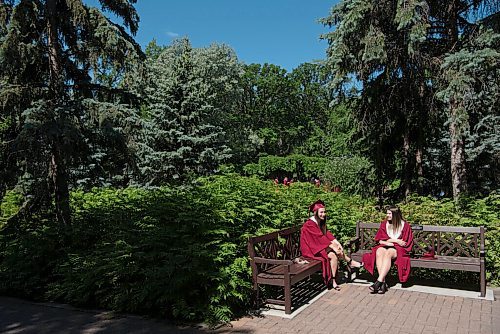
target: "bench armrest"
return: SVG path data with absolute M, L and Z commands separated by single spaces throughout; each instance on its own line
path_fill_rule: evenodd
M 293 263 L 293 261 L 289 260 L 285 260 L 271 259 L 259 257 L 254 257 L 253 259 L 256 264 L 265 264 L 284 265 L 292 265 Z

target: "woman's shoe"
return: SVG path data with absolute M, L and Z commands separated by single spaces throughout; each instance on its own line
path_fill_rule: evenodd
M 351 258 L 347 263 L 347 268 L 349 273 L 351 273 L 353 268 L 355 269 L 359 269 L 363 267 L 364 265 L 364 263 L 362 262 L 358 262 L 360 263 L 359 267 L 353 267 L 352 264 L 353 259 Z
M 335 277 L 333 278 L 329 281 L 327 285 L 327 289 L 329 290 L 333 289 L 337 291 L 340 291 L 340 287 L 336 282 Z
M 372 293 L 378 293 L 379 290 L 384 283 L 385 282 L 381 282 L 377 280 L 377 281 L 370 286 L 369 289 Z
M 382 283 L 377 293 L 380 294 L 384 294 L 386 291 L 387 293 L 388 287 L 386 282 L 382 282 Z

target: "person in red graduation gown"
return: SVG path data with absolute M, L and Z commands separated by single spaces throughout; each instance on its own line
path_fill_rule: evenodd
M 387 290 L 387 285 L 385 279 L 391 267 L 393 260 L 397 268 L 400 282 L 404 283 L 408 280 L 410 273 L 410 255 L 413 245 L 413 234 L 410 224 L 403 219 L 400 209 L 395 206 L 390 206 L 387 211 L 387 219 L 382 222 L 376 235 L 375 240 L 378 244 L 374 247 L 370 253 L 364 254 L 362 259 L 365 269 L 373 275 L 375 266 L 376 265 L 378 273 L 378 277 L 375 283 L 370 286 L 371 293 L 385 293 Z
M 328 288 L 332 288 L 336 290 L 340 290 L 335 278 L 338 267 L 338 258 L 348 261 L 349 267 L 361 267 L 360 263 L 352 260 L 343 252 L 343 248 L 336 238 L 326 227 L 326 211 L 324 201 L 318 200 L 309 206 L 309 211 L 314 213 L 304 224 L 301 229 L 300 244 L 301 252 L 303 257 L 321 261 L 322 265 L 323 279 Z

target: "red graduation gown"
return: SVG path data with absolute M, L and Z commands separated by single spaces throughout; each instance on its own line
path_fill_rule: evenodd
M 413 235 L 411 225 L 407 222 L 405 222 L 403 229 L 399 238 L 403 240 L 408 244 L 404 247 L 402 247 L 397 244 L 393 244 L 397 252 L 397 257 L 395 261 L 398 271 L 399 280 L 403 283 L 408 280 L 410 273 L 410 255 L 413 245 Z M 371 253 L 364 254 L 362 260 L 364 262 L 364 266 L 373 276 L 376 260 L 376 252 L 379 247 L 383 247 L 379 243 L 377 246 L 373 247 Z M 379 229 L 375 237 L 377 243 L 381 240 L 387 240 L 391 238 L 387 235 L 386 225 L 387 221 L 384 220 L 381 224 Z
M 335 238 L 331 232 L 327 230 L 325 234 L 321 230 L 317 223 L 310 219 L 308 219 L 301 228 L 300 243 L 301 252 L 303 257 L 321 261 L 322 265 L 323 278 L 326 285 L 332 278 L 330 263 L 327 254 L 325 250 Z

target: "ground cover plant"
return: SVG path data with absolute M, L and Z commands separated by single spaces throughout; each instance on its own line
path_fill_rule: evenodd
M 191 187 L 165 187 L 150 189 L 129 188 L 125 189 L 101 188 L 90 191 L 75 191 L 70 195 L 74 224 L 68 229 L 54 223 L 42 216 L 15 224 L 4 223 L 0 235 L 0 293 L 40 300 L 57 300 L 77 305 L 159 316 L 186 321 L 204 320 L 213 323 L 223 322 L 252 309 L 251 279 L 246 244 L 248 236 L 261 234 L 302 223 L 308 216 L 307 205 L 318 198 L 326 201 L 329 218 L 328 224 L 333 233 L 344 243 L 355 234 L 355 221 L 380 221 L 385 215 L 377 208 L 375 199 L 368 199 L 343 193 L 329 192 L 307 183 L 295 183 L 288 187 L 250 177 L 229 174 L 198 179 Z M 500 284 L 500 238 L 499 211 L 500 195 L 493 194 L 483 199 L 468 199 L 465 209 L 457 209 L 453 201 L 415 196 L 399 204 L 410 223 L 423 224 L 474 226 L 487 226 L 487 276 L 490 283 L 496 285 Z M 439 272 L 434 278 L 456 282 L 461 276 L 454 273 Z M 11 208 L 15 203 L 13 194 L 9 204 L 3 203 Z

